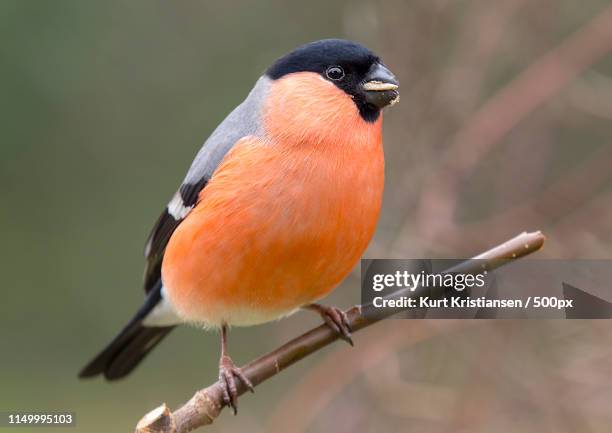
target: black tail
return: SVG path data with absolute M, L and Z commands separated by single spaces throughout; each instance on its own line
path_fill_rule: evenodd
M 142 325 L 142 321 L 161 299 L 161 284 L 156 288 L 150 291 L 145 303 L 132 319 L 111 342 L 111 343 L 78 373 L 80 378 L 94 377 L 102 373 L 107 380 L 116 380 L 128 375 L 165 336 L 172 330 L 175 326 L 159 327 L 146 327 Z

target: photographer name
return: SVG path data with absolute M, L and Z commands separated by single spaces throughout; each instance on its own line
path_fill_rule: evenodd
M 372 302 L 375 308 L 524 308 L 528 306 L 520 299 L 488 299 L 484 297 L 475 297 L 477 298 L 455 296 L 446 298 L 433 298 L 424 296 L 417 298 L 404 297 L 394 298 L 375 297 Z

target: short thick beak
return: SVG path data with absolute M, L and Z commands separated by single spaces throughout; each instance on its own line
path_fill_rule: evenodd
M 391 71 L 383 65 L 379 63 L 375 63 L 370 69 L 367 74 L 362 87 L 365 92 L 365 98 L 367 102 L 381 109 L 389 105 L 393 105 L 399 101 L 399 83 Z

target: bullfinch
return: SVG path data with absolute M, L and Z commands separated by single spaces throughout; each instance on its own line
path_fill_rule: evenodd
M 219 378 L 224 384 L 224 401 L 236 411 L 237 403 L 236 382 L 241 381 L 252 391 L 252 384 L 227 354 L 228 326 L 250 326 L 282 318 L 300 309 L 315 310 L 339 336 L 352 344 L 350 327 L 343 310 L 315 303 L 330 292 L 349 274 L 372 238 L 380 211 L 384 182 L 384 160 L 382 144 L 382 109 L 399 101 L 398 81 L 377 55 L 360 44 L 344 40 L 330 39 L 309 43 L 278 59 L 258 80 L 244 101 L 230 113 L 203 144 L 180 186 L 155 224 L 145 246 L 146 265 L 144 279 L 146 298 L 143 305 L 109 345 L 80 372 L 80 378 L 102 375 L 109 380 L 119 379 L 130 373 L 153 348 L 178 324 L 189 323 L 221 330 Z

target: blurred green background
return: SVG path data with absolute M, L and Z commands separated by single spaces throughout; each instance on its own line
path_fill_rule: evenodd
M 116 383 L 76 380 L 77 371 L 113 336 L 142 302 L 143 243 L 153 223 L 178 185 L 198 148 L 211 131 L 245 96 L 264 69 L 279 56 L 305 42 L 328 37 L 352 38 L 377 51 L 401 81 L 402 102 L 385 114 L 386 190 L 382 217 L 368 257 L 470 256 L 524 230 L 543 229 L 550 239 L 541 257 L 612 257 L 612 34 L 612 13 L 607 0 L 410 1 L 156 1 L 106 2 L 1 0 L 0 5 L 0 115 L 2 127 L 0 170 L 3 287 L 0 320 L 0 410 L 65 410 L 77 412 L 77 427 L 66 431 L 101 432 L 131 431 L 141 415 L 164 401 L 174 408 L 217 377 L 218 335 L 187 328 L 175 331 L 129 379 Z M 208 431 L 291 432 L 320 431 L 351 432 L 440 431 L 469 432 L 604 432 L 610 425 L 612 325 L 605 322 L 466 322 L 389 321 L 356 336 L 355 350 L 338 344 L 296 365 L 241 399 L 239 417 L 224 413 Z M 246 362 L 318 323 L 317 317 L 301 313 L 280 322 L 231 332 L 229 349 L 238 363 Z M 345 307 L 359 301 L 358 268 L 328 300 Z

